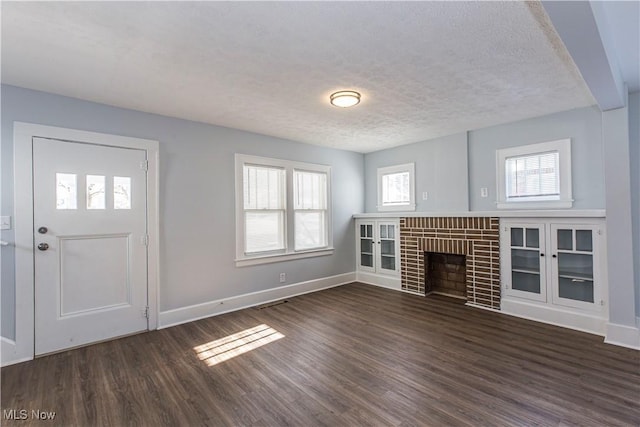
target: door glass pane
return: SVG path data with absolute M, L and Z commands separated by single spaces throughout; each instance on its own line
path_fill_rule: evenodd
M 540 272 L 540 256 L 538 251 L 525 250 L 517 249 L 512 249 L 511 252 L 512 270 L 524 270 L 528 272 Z
M 131 177 L 122 177 L 114 176 L 114 209 L 131 209 Z
M 589 254 L 563 253 L 558 253 L 558 273 L 560 277 L 564 277 L 593 280 L 593 256 Z
M 364 266 L 369 267 L 373 267 L 373 256 L 369 254 L 361 254 L 361 265 Z
M 593 250 L 592 243 L 592 230 L 576 230 L 576 251 L 586 251 L 590 252 Z
M 526 246 L 530 248 L 539 248 L 539 229 L 535 228 L 534 229 L 528 228 L 526 230 Z
M 564 298 L 592 303 L 594 302 L 593 280 L 588 280 L 565 278 L 559 278 L 559 297 Z
M 385 225 L 380 225 L 380 237 L 383 238 L 387 238 L 387 226 Z
M 284 215 L 283 211 L 270 211 L 268 212 L 245 212 L 245 247 L 247 253 L 252 253 L 285 249 L 284 238 Z
M 56 209 L 62 210 L 71 209 L 77 209 L 77 184 L 76 175 L 74 174 L 56 173 Z
M 511 246 L 514 247 L 522 247 L 524 242 L 523 241 L 523 229 L 521 228 L 512 228 L 511 231 Z
M 361 225 L 360 226 L 360 237 L 367 237 L 366 234 L 366 228 L 364 224 L 363 224 Z
M 384 254 L 381 258 L 381 268 L 391 270 L 395 270 L 395 257 L 389 256 L 384 256 Z
M 366 226 L 367 230 L 367 237 L 371 237 L 373 236 L 372 225 L 368 225 Z
M 573 237 L 572 230 L 559 229 L 557 233 L 558 241 L 558 249 L 563 250 L 573 250 Z
M 393 225 L 388 225 L 388 238 L 390 239 L 394 239 L 395 231 L 394 232 L 395 226 Z
M 381 254 L 386 255 L 395 255 L 395 242 L 391 240 L 382 240 L 381 243 Z
M 362 239 L 360 240 L 361 244 L 361 253 L 365 253 L 372 254 L 373 250 L 373 241 L 370 239 Z
M 105 209 L 105 176 L 87 175 L 86 178 L 86 191 L 87 209 Z
M 512 289 L 527 292 L 535 293 L 540 295 L 540 275 L 533 273 L 528 273 L 513 271 L 512 274 Z

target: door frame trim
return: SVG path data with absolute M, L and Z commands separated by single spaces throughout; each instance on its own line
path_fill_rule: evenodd
M 148 266 L 147 291 L 149 310 L 148 329 L 153 330 L 158 328 L 159 298 L 159 176 L 158 172 L 159 160 L 159 141 L 100 133 L 21 122 L 14 122 L 13 140 L 14 144 L 14 193 L 15 237 L 15 340 L 2 340 L 2 365 L 33 359 L 35 352 L 34 246 L 33 225 L 33 138 L 38 137 L 117 147 L 140 149 L 146 151 L 148 163 L 147 182 L 147 226 L 149 238 L 147 257 Z

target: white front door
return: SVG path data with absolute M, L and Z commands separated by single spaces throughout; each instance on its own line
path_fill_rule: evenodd
M 35 355 L 43 354 L 141 331 L 148 329 L 147 296 L 146 152 L 142 150 L 113 147 L 33 137 L 33 169 L 35 272 Z

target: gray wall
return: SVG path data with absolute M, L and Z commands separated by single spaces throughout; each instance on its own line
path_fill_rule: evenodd
M 416 161 L 416 183 L 417 211 L 463 212 L 468 210 L 475 211 L 495 211 L 497 195 L 496 172 L 496 149 L 568 138 L 572 138 L 572 177 L 574 205 L 572 209 L 605 209 L 605 202 L 602 133 L 602 119 L 600 110 L 594 106 L 491 127 L 367 154 L 365 156 L 365 212 L 377 212 L 376 168 L 380 167 Z M 488 197 L 482 199 L 480 190 L 485 186 L 488 190 Z M 427 201 L 420 200 L 423 191 L 428 191 L 429 197 Z
M 634 259 L 635 293 L 636 300 L 635 307 L 636 316 L 640 318 L 640 91 L 629 95 L 629 129 L 630 151 L 631 195 Z
M 495 211 L 497 198 L 496 169 L 496 149 L 517 146 L 566 138 L 572 138 L 572 189 L 574 201 L 573 209 L 605 209 L 604 175 L 602 136 L 602 120 L 600 111 L 596 106 L 578 109 L 482 129 L 469 132 L 469 167 L 470 211 Z M 489 198 L 480 198 L 480 190 L 483 186 L 489 189 Z
M 2 215 L 13 215 L 13 122 L 18 121 L 160 140 L 160 231 L 161 247 L 160 262 L 162 311 L 280 286 L 278 273 L 286 272 L 288 284 L 354 271 L 355 264 L 354 231 L 351 215 L 364 209 L 363 154 L 318 147 L 241 131 L 113 107 L 50 94 L 2 85 Z M 324 164 L 332 166 L 333 228 L 335 253 L 330 256 L 239 268 L 235 268 L 234 153 L 241 153 Z M 13 248 L 2 248 L 2 335 L 9 338 L 14 336 L 15 271 Z M 2 233 L 2 239 L 13 241 L 13 231 Z
M 412 162 L 415 162 L 416 210 L 421 211 L 458 212 L 468 210 L 467 169 L 467 132 L 371 153 L 365 154 L 365 206 L 366 212 L 377 212 L 377 168 Z M 428 192 L 428 200 L 422 200 L 422 192 Z

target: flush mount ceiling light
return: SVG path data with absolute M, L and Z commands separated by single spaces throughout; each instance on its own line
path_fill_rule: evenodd
M 330 95 L 330 100 L 331 104 L 335 106 L 344 108 L 351 107 L 357 105 L 360 101 L 361 96 L 360 93 L 353 91 L 340 91 L 334 93 Z

